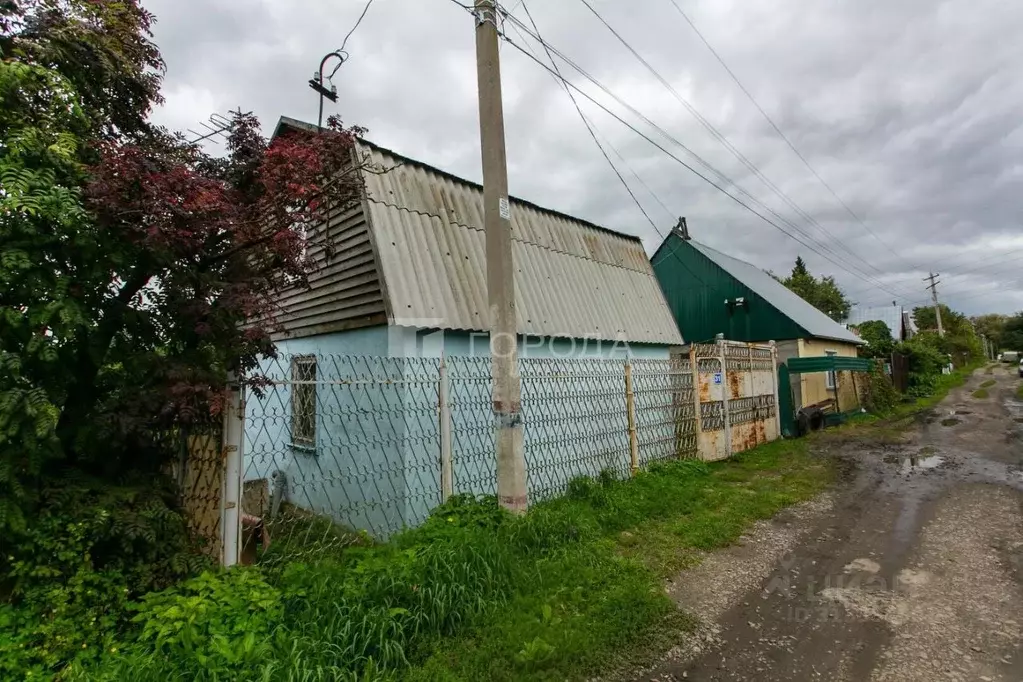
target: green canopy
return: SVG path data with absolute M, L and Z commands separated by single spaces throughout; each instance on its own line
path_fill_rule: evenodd
M 809 373 L 839 371 L 864 372 L 870 371 L 873 361 L 868 358 L 833 356 L 818 356 L 816 357 L 790 358 L 785 363 L 790 373 Z

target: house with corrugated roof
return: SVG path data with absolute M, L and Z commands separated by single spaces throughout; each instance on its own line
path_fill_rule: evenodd
M 674 229 L 661 244 L 651 259 L 652 266 L 680 330 L 689 342 L 699 342 L 712 339 L 720 333 L 727 339 L 755 343 L 777 342 L 779 364 L 794 358 L 825 356 L 856 357 L 862 340 L 845 327 L 814 307 L 782 284 L 769 273 L 754 265 L 730 256 L 690 238 L 687 229 L 680 226 Z M 803 373 L 793 387 L 796 407 L 820 403 L 837 396 L 840 404 L 847 406 L 857 404 L 853 382 L 841 373 Z
M 436 455 L 438 395 L 437 358 L 443 357 L 450 381 L 451 427 L 455 441 L 454 475 L 460 491 L 492 494 L 494 481 L 489 346 L 490 311 L 488 302 L 482 186 L 361 139 L 354 148 L 365 186 L 362 201 L 307 232 L 308 285 L 282 292 L 275 342 L 279 355 L 261 369 L 273 387 L 247 401 L 245 485 L 265 498 L 272 481 L 288 481 L 280 488 L 303 494 L 297 505 L 322 514 L 344 507 L 367 510 L 363 516 L 336 520 L 356 527 L 398 527 L 418 521 L 440 497 Z M 608 452 L 628 443 L 628 432 L 608 434 L 602 405 L 572 406 L 582 412 L 564 415 L 564 394 L 574 389 L 557 364 L 599 358 L 665 359 L 683 341 L 639 238 L 512 197 L 509 201 L 519 356 L 549 363 L 548 377 L 522 381 L 522 402 L 550 411 L 532 424 L 524 406 L 526 448 L 531 458 L 530 490 L 535 492 L 566 471 L 595 475 L 600 472 L 559 465 L 571 456 L 570 438 L 606 441 Z M 317 129 L 293 119 L 281 119 L 276 135 Z M 621 376 L 607 376 L 611 402 L 624 390 Z
M 278 345 L 314 338 L 337 352 L 386 352 L 387 327 L 444 332 L 436 339 L 448 354 L 479 353 L 489 342 L 485 335 L 491 324 L 487 295 L 482 186 L 378 146 L 366 140 L 358 140 L 356 152 L 370 172 L 364 172 L 365 201 L 308 235 L 309 287 L 284 292 Z M 559 343 L 578 346 L 578 353 L 611 352 L 617 342 L 635 355 L 667 358 L 668 348 L 682 341 L 639 238 L 510 197 L 517 321 L 522 355 L 557 352 Z M 309 129 L 308 124 L 282 117 L 277 134 L 290 128 Z M 408 334 L 391 334 L 391 342 Z

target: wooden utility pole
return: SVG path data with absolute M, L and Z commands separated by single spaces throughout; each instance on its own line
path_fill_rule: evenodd
M 940 274 L 933 273 L 929 273 L 929 277 L 923 279 L 925 281 L 929 281 L 930 283 L 927 288 L 931 290 L 932 298 L 936 316 L 936 320 L 939 336 L 943 337 L 944 333 L 941 316 L 940 306 L 939 306 L 936 287 L 940 282 L 935 280 Z
M 498 15 L 495 0 L 475 0 L 476 44 L 483 177 L 488 299 L 490 312 L 490 347 L 492 359 L 492 403 L 495 426 L 497 493 L 500 505 L 513 513 L 524 513 L 528 505 L 521 410 L 521 388 L 517 365 L 517 334 L 511 230 L 499 55 Z

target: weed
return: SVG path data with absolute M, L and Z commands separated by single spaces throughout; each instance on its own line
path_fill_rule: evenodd
M 662 462 L 624 481 L 611 474 L 573 480 L 565 497 L 535 505 L 525 517 L 511 517 L 491 498 L 454 497 L 436 510 L 422 526 L 394 537 L 388 544 L 341 543 L 347 536 L 326 521 L 290 515 L 296 527 L 292 537 L 329 538 L 328 551 L 315 554 L 296 546 L 287 548 L 290 559 L 249 568 L 208 574 L 147 597 L 136 606 L 134 629 L 106 647 L 104 660 L 76 663 L 64 676 L 72 680 L 168 679 L 347 680 L 565 679 L 593 674 L 667 642 L 693 626 L 663 593 L 662 578 L 698 561 L 703 551 L 733 542 L 752 520 L 769 517 L 783 507 L 814 495 L 831 481 L 832 469 L 827 461 L 811 457 L 805 440 L 772 443 L 714 465 L 691 460 Z
M 979 387 L 981 389 L 986 389 L 995 386 L 997 383 L 997 381 L 993 379 L 989 379 L 980 384 Z
M 1023 401 L 1023 381 L 1017 387 L 1015 391 L 1015 395 L 1016 399 Z
M 949 427 L 957 425 L 962 421 L 956 418 L 950 417 L 941 420 L 941 425 L 945 427 Z
M 971 396 L 976 399 L 987 399 L 989 396 L 989 391 L 985 388 L 979 388 L 971 393 Z

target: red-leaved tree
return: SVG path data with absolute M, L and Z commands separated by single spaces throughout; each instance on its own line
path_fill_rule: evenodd
M 334 118 L 320 134 L 298 133 L 267 143 L 253 115 L 234 114 L 226 158 L 214 159 L 172 137 L 157 134 L 145 142 L 104 142 L 99 146 L 100 160 L 87 169 L 83 199 L 98 240 L 110 246 L 100 314 L 94 327 L 78 338 L 79 352 L 58 430 L 68 452 L 78 452 L 73 441 L 87 434 L 101 439 L 126 438 L 130 447 L 142 447 L 151 432 L 173 424 L 193 422 L 216 412 L 228 371 L 244 375 L 275 350 L 269 336 L 274 329 L 280 290 L 305 284 L 304 237 L 329 211 L 344 211 L 360 198 L 361 186 L 352 146 L 359 129 L 345 128 Z
M 148 33 L 153 17 L 134 0 L 1 0 L 0 5 L 0 255 L 0 497 L 25 496 L 23 482 L 62 462 L 104 476 L 131 469 L 154 470 L 168 453 L 159 436 L 184 424 L 206 420 L 217 410 L 229 372 L 246 373 L 274 349 L 270 339 L 279 291 L 304 282 L 303 234 L 329 211 L 343 211 L 360 199 L 361 185 L 352 143 L 361 131 L 331 119 L 324 131 L 266 140 L 254 116 L 234 114 L 225 156 L 215 157 L 148 122 L 151 108 L 160 101 L 161 58 Z

